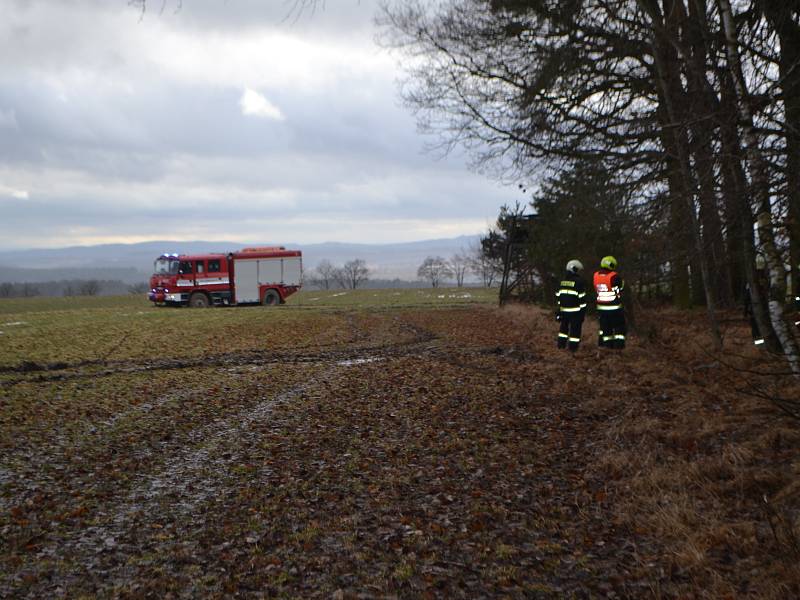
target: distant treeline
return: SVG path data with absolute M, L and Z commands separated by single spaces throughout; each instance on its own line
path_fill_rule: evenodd
M 0 264 L 0 282 L 44 284 L 60 281 L 86 281 L 90 280 L 105 281 L 121 281 L 126 284 L 136 284 L 142 281 L 147 281 L 150 275 L 150 271 L 144 271 L 129 267 L 116 266 L 100 268 L 90 267 L 83 268 L 71 267 L 45 268 L 21 268 Z
M 145 294 L 149 291 L 148 283 L 130 284 L 119 280 L 72 279 L 65 280 L 42 282 L 0 282 L 0 298 L 18 298 L 42 296 L 107 296 L 131 294 Z M 393 279 L 371 279 L 363 283 L 360 287 L 371 289 L 411 289 L 425 287 L 429 287 L 430 283 L 419 280 L 412 281 L 395 278 Z M 324 287 L 307 280 L 302 287 L 307 290 L 324 289 Z
M 132 284 L 126 283 L 120 280 L 76 279 L 39 282 L 0 282 L 0 298 L 14 298 L 44 296 L 96 296 L 101 295 L 105 296 L 131 294 L 143 294 L 147 292 L 148 286 L 147 282 Z
M 430 282 L 421 280 L 404 280 L 397 278 L 392 279 L 370 279 L 360 284 L 358 288 L 369 289 L 408 289 L 427 288 L 431 286 Z M 308 290 L 323 290 L 327 287 L 322 283 L 309 278 L 304 281 L 303 289 Z M 483 284 L 466 282 L 464 285 L 468 287 L 474 286 L 479 288 Z M 327 289 L 337 289 L 342 288 L 342 286 L 334 282 Z

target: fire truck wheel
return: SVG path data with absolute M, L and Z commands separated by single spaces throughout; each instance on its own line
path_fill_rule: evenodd
M 270 289 L 265 292 L 263 300 L 263 305 L 268 306 L 272 306 L 280 304 L 280 297 L 277 291 L 273 289 Z
M 207 308 L 210 304 L 208 296 L 206 294 L 199 292 L 191 294 L 189 302 L 189 306 L 195 308 Z

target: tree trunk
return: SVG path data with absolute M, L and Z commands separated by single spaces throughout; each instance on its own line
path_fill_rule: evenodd
M 674 137 L 666 133 L 666 128 L 662 128 L 662 142 L 667 152 L 668 181 L 670 192 L 670 214 L 669 218 L 670 258 L 672 281 L 672 295 L 673 305 L 680 309 L 688 310 L 692 307 L 692 293 L 688 258 L 692 247 L 691 236 L 687 235 L 691 225 L 691 218 L 687 213 L 685 204 L 679 196 L 681 188 L 679 167 L 676 160 L 671 157 L 678 153 L 674 146 Z
M 688 143 L 686 123 L 677 116 L 686 114 L 685 94 L 681 84 L 678 59 L 674 44 L 678 32 L 666 31 L 658 5 L 652 0 L 637 0 L 639 5 L 651 19 L 652 37 L 651 41 L 655 65 L 655 75 L 665 111 L 669 121 L 667 125 L 674 138 L 674 147 L 677 152 L 676 158 L 680 167 L 681 187 L 679 194 L 685 204 L 691 219 L 691 232 L 706 297 L 706 306 L 714 347 L 720 350 L 722 343 L 716 313 L 716 300 L 713 287 L 709 258 L 705 253 L 700 224 L 695 205 L 695 192 L 697 185 L 693 175 L 687 149 Z
M 751 182 L 752 195 L 756 202 L 758 234 L 770 273 L 771 285 L 770 297 L 768 302 L 770 317 L 775 333 L 792 370 L 796 375 L 800 376 L 800 351 L 790 331 L 784 310 L 786 294 L 786 282 L 782 258 L 775 244 L 775 234 L 773 228 L 766 165 L 755 133 L 750 105 L 751 98 L 745 84 L 739 53 L 738 40 L 731 7 L 729 0 L 717 0 L 725 36 L 728 65 L 738 100 L 737 105 L 739 112 Z
M 717 267 L 712 272 L 715 300 L 721 305 L 729 307 L 732 303 L 731 287 L 727 269 L 722 266 L 727 264 L 722 225 L 716 193 L 716 158 L 713 147 L 714 131 L 712 118 L 717 108 L 717 99 L 706 78 L 706 74 L 709 69 L 704 35 L 705 21 L 705 0 L 690 0 L 687 14 L 682 0 L 672 1 L 670 18 L 675 20 L 676 29 L 684 32 L 679 41 L 687 68 L 687 88 L 689 104 L 689 112 L 692 116 L 690 146 L 699 187 L 699 214 L 703 232 L 704 250 L 710 255 L 711 263 Z
M 721 186 L 724 205 L 724 222 L 725 220 L 729 278 L 735 303 L 740 304 L 744 301 L 743 294 L 745 286 L 743 244 L 745 240 L 744 227 L 748 227 L 752 238 L 752 218 L 748 209 L 745 213 L 742 209 L 745 188 L 740 181 L 745 181 L 741 169 L 741 164 L 735 153 L 739 145 L 726 140 L 727 135 L 725 125 L 720 125 L 721 135 Z M 732 126 L 735 140 L 735 122 Z M 723 109 L 719 112 L 727 117 Z
M 741 154 L 741 144 L 738 131 L 738 113 L 733 83 L 728 73 L 722 72 L 720 76 L 721 86 L 721 106 L 720 117 L 718 121 L 721 133 L 722 154 L 725 167 L 723 175 L 732 196 L 730 209 L 737 226 L 733 231 L 742 257 L 742 274 L 744 278 L 741 287 L 744 294 L 744 281 L 749 285 L 752 312 L 760 331 L 764 337 L 767 349 L 772 352 L 780 352 L 781 349 L 771 323 L 768 306 L 767 291 L 761 289 L 755 269 L 755 259 L 756 255 L 753 212 L 751 206 L 747 179 L 743 166 L 743 158 Z
M 786 138 L 787 226 L 789 237 L 791 280 L 791 288 L 789 292 L 792 298 L 800 295 L 800 25 L 796 22 L 790 5 L 783 0 L 764 0 L 763 5 L 765 16 L 779 37 L 780 43 L 779 74 L 785 113 L 784 133 Z

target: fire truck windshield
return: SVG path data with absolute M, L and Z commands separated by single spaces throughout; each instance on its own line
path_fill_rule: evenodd
M 154 274 L 168 274 L 173 275 L 178 273 L 179 262 L 177 258 L 173 258 L 161 257 L 154 262 Z

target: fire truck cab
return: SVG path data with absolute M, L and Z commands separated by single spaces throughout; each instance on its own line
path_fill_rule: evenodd
M 156 259 L 150 283 L 151 290 L 148 297 L 156 306 L 177 305 L 187 305 L 193 307 L 206 307 L 214 305 L 230 305 L 253 304 L 275 305 L 284 303 L 287 297 L 299 290 L 302 284 L 302 252 L 295 250 L 287 250 L 282 247 L 260 247 L 244 249 L 226 254 L 217 253 L 196 255 L 163 254 Z

